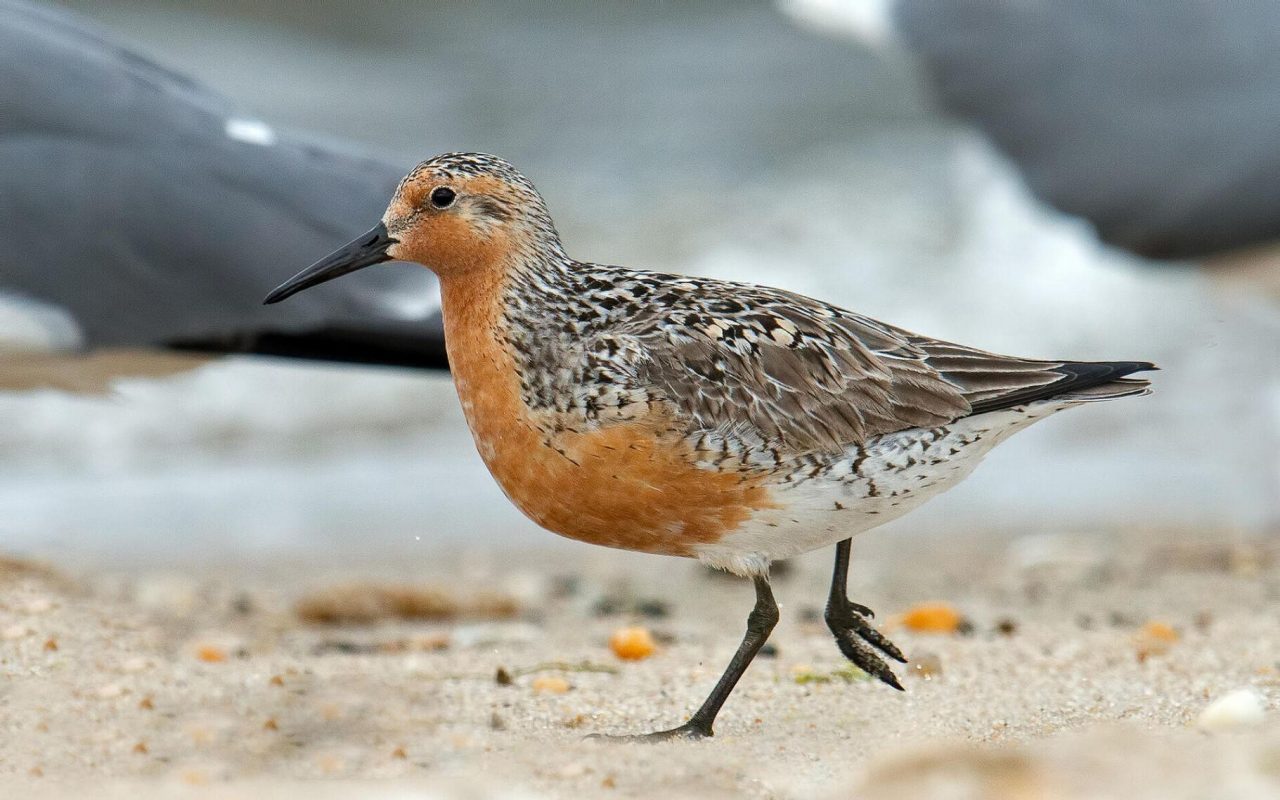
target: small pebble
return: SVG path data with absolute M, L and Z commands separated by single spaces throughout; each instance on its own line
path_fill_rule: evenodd
M 622 613 L 626 606 L 620 598 L 613 596 L 606 596 L 598 599 L 592 606 L 592 613 L 601 617 L 614 616 Z
M 225 649 L 215 645 L 201 645 L 195 651 L 196 657 L 201 661 L 209 663 L 219 663 L 227 660 L 227 654 Z
M 609 646 L 617 657 L 624 660 L 641 660 L 653 655 L 656 650 L 656 644 L 652 635 L 648 629 L 643 627 L 630 627 L 617 629 L 610 638 Z
M 632 599 L 610 595 L 598 599 L 592 609 L 594 615 L 604 617 L 626 614 L 637 614 L 647 618 L 660 619 L 668 617 L 670 613 L 669 604 L 659 599 Z
M 940 603 L 934 604 L 923 604 L 912 607 L 901 616 L 901 623 L 908 629 L 915 632 L 952 634 L 958 632 L 965 621 L 963 617 L 956 609 L 949 605 Z
M 7 640 L 14 640 L 22 638 L 26 636 L 30 633 L 29 629 L 24 625 L 20 624 L 14 624 L 0 631 L 0 638 Z
M 936 653 L 928 652 L 913 654 L 910 666 L 910 673 L 918 677 L 928 680 L 941 676 L 943 671 L 941 659 Z
M 554 599 L 564 599 L 576 596 L 581 592 L 582 580 L 580 576 L 560 574 L 551 577 L 549 588 L 549 596 Z
M 571 687 L 569 683 L 564 678 L 556 676 L 538 676 L 532 682 L 532 687 L 535 693 L 543 693 L 562 694 L 568 692 Z
M 656 599 L 645 599 L 637 602 L 635 607 L 637 612 L 643 616 L 657 619 L 666 618 L 670 613 L 669 605 L 664 601 Z
M 824 613 L 821 608 L 814 606 L 803 606 L 799 612 L 798 617 L 801 622 L 808 623 L 813 623 L 822 622 Z
M 1256 726 L 1262 723 L 1265 717 L 1264 699 L 1252 688 L 1243 688 L 1229 692 L 1210 703 L 1201 713 L 1197 721 L 1198 727 L 1205 731 L 1214 732 L 1234 731 Z
M 1179 635 L 1172 627 L 1165 623 L 1157 621 L 1149 621 L 1133 636 L 1139 662 L 1143 662 L 1150 657 L 1167 653 L 1171 646 L 1178 641 Z

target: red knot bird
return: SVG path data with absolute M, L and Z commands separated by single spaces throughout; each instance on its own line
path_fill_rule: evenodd
M 447 352 L 459 397 L 479 453 L 506 495 L 532 520 L 553 532 L 589 543 L 644 552 L 689 557 L 753 580 L 756 596 L 743 642 L 708 697 L 684 725 L 640 738 L 710 737 L 716 714 L 780 618 L 768 578 L 770 562 L 835 544 L 835 565 L 825 618 L 842 653 L 860 669 L 901 690 L 883 656 L 905 663 L 905 656 L 868 621 L 873 612 L 846 597 L 850 537 L 901 515 L 964 479 L 994 445 L 1038 420 L 1081 403 L 1149 393 L 1148 381 L 1123 376 L 1155 368 L 1151 363 L 1046 361 L 1000 355 L 925 337 L 808 297 L 760 286 L 579 262 L 566 255 L 544 201 L 531 183 L 506 161 L 486 154 L 450 153 L 422 162 L 401 182 L 378 226 L 282 284 L 266 298 L 267 304 L 366 266 L 393 259 L 422 263 L 437 274 L 441 287 Z

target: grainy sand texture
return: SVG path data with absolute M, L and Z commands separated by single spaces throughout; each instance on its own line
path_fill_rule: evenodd
M 869 535 L 856 542 L 849 594 L 878 611 L 877 621 L 914 661 L 899 671 L 907 690 L 902 694 L 846 668 L 821 620 L 829 553 L 799 559 L 773 579 L 783 614 L 770 651 L 756 662 L 724 709 L 712 740 L 634 746 L 583 741 L 588 732 L 636 732 L 679 723 L 700 702 L 738 642 L 752 595 L 748 584 L 685 562 L 570 546 L 520 553 L 461 550 L 397 558 L 111 570 L 9 559 L 0 568 L 0 797 L 430 798 L 475 797 L 1028 798 L 1273 798 L 1280 795 L 1280 554 L 1274 544 L 1212 532 L 1131 530 L 1066 533 L 1019 538 L 979 535 L 918 538 Z M 610 636 L 621 627 L 646 627 L 658 645 L 651 657 L 626 662 L 609 649 Z

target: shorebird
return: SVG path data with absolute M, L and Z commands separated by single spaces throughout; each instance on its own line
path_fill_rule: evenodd
M 42 385 L 101 388 L 94 370 L 152 372 L 160 365 L 191 369 L 200 359 L 167 357 L 66 359 L 66 352 L 119 350 L 237 352 L 418 367 L 445 367 L 437 284 L 426 270 L 370 272 L 275 314 L 255 303 L 278 282 L 275 266 L 300 251 L 320 250 L 355 234 L 382 210 L 406 168 L 366 157 L 357 148 L 280 131 L 242 112 L 232 101 L 183 75 L 170 71 L 116 41 L 78 13 L 33 3 L 0 0 L 0 250 L 0 389 Z M 34 230 L 57 230 L 57 235 L 31 235 Z
M 883 656 L 905 663 L 905 656 L 869 622 L 871 610 L 848 599 L 846 589 L 851 537 L 907 512 L 965 477 L 991 448 L 1017 430 L 1075 404 L 1148 393 L 1149 382 L 1124 376 L 1155 368 L 1151 363 L 1046 361 L 999 355 L 915 334 L 808 297 L 760 286 L 578 262 L 566 254 L 545 203 L 533 185 L 508 162 L 486 154 L 450 153 L 422 162 L 400 183 L 379 225 L 289 279 L 265 298 L 270 305 L 312 286 L 390 259 L 417 262 L 433 270 L 440 280 L 447 350 L 461 404 L 482 460 L 511 501 L 540 526 L 573 539 L 628 550 L 695 558 L 753 581 L 756 598 L 742 643 L 704 703 L 679 727 L 633 738 L 710 737 L 718 711 L 780 618 L 768 579 L 770 562 L 835 544 L 836 555 L 825 618 L 842 653 L 862 670 L 901 690 Z

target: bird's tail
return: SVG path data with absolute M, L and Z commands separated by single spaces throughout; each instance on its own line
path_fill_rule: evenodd
M 1053 398 L 1069 402 L 1089 402 L 1114 399 L 1126 397 L 1147 395 L 1151 393 L 1150 381 L 1145 379 L 1121 378 L 1110 382 L 1064 393 Z
M 1146 379 L 1125 377 L 1136 372 L 1159 370 L 1150 362 L 1127 362 L 1066 362 L 1046 364 L 1045 372 L 1056 377 L 1051 381 L 983 398 L 972 404 L 972 414 L 979 414 L 1040 401 L 1087 402 L 1150 394 L 1150 382 Z

